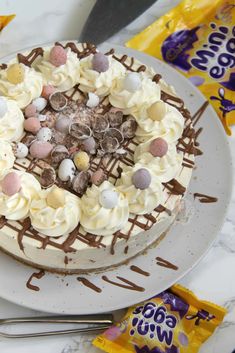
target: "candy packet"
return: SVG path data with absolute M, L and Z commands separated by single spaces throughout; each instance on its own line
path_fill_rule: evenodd
M 208 339 L 223 320 L 226 310 L 212 303 L 198 299 L 192 292 L 179 285 L 176 285 L 169 289 L 142 303 L 129 308 L 125 316 L 122 321 L 113 326 L 93 340 L 93 345 L 108 353 L 197 353 L 202 343 Z
M 1 16 L 0 14 L 0 33 L 3 29 L 3 28 L 7 26 L 10 21 L 14 19 L 15 15 Z
M 184 0 L 180 4 L 126 43 L 127 46 L 145 52 L 162 60 L 173 66 L 188 78 L 192 83 L 198 87 L 215 109 L 224 127 L 227 134 L 231 135 L 230 125 L 235 124 L 235 0 Z

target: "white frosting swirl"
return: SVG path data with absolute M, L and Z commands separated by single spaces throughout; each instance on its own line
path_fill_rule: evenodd
M 80 216 L 80 205 L 79 198 L 71 193 L 65 190 L 61 189 L 64 193 L 65 201 L 64 205 L 56 209 L 51 207 L 47 204 L 47 196 L 51 189 L 57 186 L 53 186 L 46 190 L 41 191 L 37 198 L 32 201 L 30 209 L 30 215 L 31 223 L 34 229 L 43 234 L 52 237 L 56 237 L 68 234 L 76 228 L 79 222 Z
M 107 181 L 105 181 L 98 187 L 94 184 L 89 188 L 87 189 L 86 194 L 84 194 L 81 200 L 81 211 L 82 209 L 81 218 L 81 224 L 86 231 L 93 234 L 98 235 L 106 236 L 111 235 L 125 226 L 129 218 L 129 214 L 128 201 L 122 193 L 118 192 L 118 204 L 114 208 L 110 209 L 105 208 L 100 205 L 99 200 L 100 193 L 104 190 L 109 189 L 114 191 L 118 191 L 117 190 L 114 185 Z
M 8 196 L 3 193 L 0 185 L 0 215 L 4 216 L 10 220 L 20 220 L 25 218 L 29 215 L 29 211 L 32 199 L 37 196 L 37 193 L 40 192 L 41 188 L 40 184 L 34 176 L 28 173 L 14 170 L 20 177 L 21 183 L 21 187 L 20 191 L 12 196 Z
M 128 200 L 130 212 L 139 215 L 149 213 L 153 211 L 158 205 L 162 203 L 163 199 L 163 186 L 155 176 L 153 170 L 149 167 L 144 166 L 145 169 L 147 169 L 151 175 L 151 181 L 150 186 L 146 189 L 142 190 L 137 188 L 133 185 L 132 178 L 133 174 L 139 169 L 143 167 L 142 165 L 137 163 L 134 167 L 125 167 L 122 173 L 121 177 L 117 182 L 117 189 L 125 195 Z
M 0 92 L 5 96 L 17 102 L 18 106 L 23 109 L 34 99 L 39 97 L 41 95 L 43 82 L 41 74 L 33 69 L 20 63 L 24 68 L 24 79 L 21 83 L 15 84 L 12 83 L 7 80 L 7 70 L 0 70 Z
M 155 176 L 161 182 L 166 182 L 172 179 L 177 175 L 181 168 L 182 164 L 183 154 L 181 153 L 177 153 L 176 147 L 177 146 L 173 143 L 168 144 L 168 150 L 166 155 L 162 157 L 155 157 L 149 152 L 149 148 L 151 141 L 155 139 L 155 137 L 150 140 L 137 146 L 135 151 L 134 158 L 135 163 L 139 163 L 144 166 L 151 168 Z
M 5 141 L 0 139 L 0 178 L 1 178 L 12 168 L 14 164 L 15 158 L 11 145 L 8 141 Z
M 105 96 L 109 94 L 111 90 L 115 88 L 117 83 L 117 80 L 124 76 L 126 71 L 125 67 L 119 62 L 110 56 L 108 57 L 109 63 L 109 67 L 107 71 L 100 73 L 92 69 L 92 64 L 93 54 L 83 58 L 80 62 L 81 75 L 79 81 L 80 85 L 79 87 L 82 91 L 87 92 L 93 92 L 99 96 Z
M 80 62 L 76 54 L 72 52 L 70 48 L 67 49 L 67 60 L 65 64 L 57 67 L 52 64 L 49 60 L 50 52 L 51 48 L 46 48 L 43 55 L 42 59 L 37 63 L 37 67 L 41 72 L 43 76 L 45 86 L 47 84 L 54 86 L 57 90 L 62 92 L 70 89 L 78 83 L 80 75 Z
M 124 78 L 121 78 L 118 82 L 117 86 L 112 89 L 109 98 L 110 103 L 115 107 L 122 109 L 125 114 L 133 114 L 139 111 L 143 105 L 147 104 L 149 106 L 156 101 L 160 100 L 160 87 L 154 82 L 145 74 L 142 72 L 138 75 L 140 75 L 141 81 L 141 85 L 139 89 L 134 92 L 130 92 L 123 88 L 124 82 Z
M 166 114 L 161 121 L 154 121 L 148 117 L 147 110 L 149 106 L 145 105 L 141 111 L 137 114 L 133 114 L 138 122 L 138 127 L 136 133 L 137 138 L 142 142 L 146 141 L 153 137 L 160 137 L 164 138 L 168 142 L 174 142 L 178 140 L 182 135 L 184 127 L 184 119 L 181 113 L 175 108 L 166 103 Z
M 6 113 L 0 120 L 0 140 L 6 140 L 12 142 L 17 142 L 21 140 L 24 135 L 24 117 L 22 112 L 15 101 L 2 97 L 6 102 L 7 104 L 7 109 L 8 109 Z

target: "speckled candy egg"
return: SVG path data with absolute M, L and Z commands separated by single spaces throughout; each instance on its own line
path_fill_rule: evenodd
M 118 202 L 118 196 L 117 192 L 114 191 L 109 189 L 106 189 L 102 191 L 99 196 L 99 202 L 101 206 L 107 209 L 111 209 L 117 206 Z
M 65 117 L 60 117 L 62 118 L 58 118 L 55 125 L 56 130 L 62 133 L 68 134 L 67 133 L 69 132 L 69 128 L 71 123 L 70 119 Z
M 87 152 L 92 154 L 95 153 L 96 149 L 96 143 L 94 138 L 92 137 L 90 137 L 82 141 L 82 149 Z
M 161 121 L 165 116 L 167 111 L 166 106 L 166 104 L 162 101 L 157 101 L 150 106 L 147 111 L 148 115 L 149 118 L 154 121 Z
M 4 117 L 8 110 L 7 103 L 1 96 L 0 98 L 0 119 Z
M 141 85 L 141 81 L 140 76 L 139 74 L 135 72 L 130 72 L 132 73 L 128 73 L 125 78 L 123 84 L 123 88 L 129 91 L 130 92 L 134 92 L 139 89 L 140 89 Z
M 155 157 L 160 157 L 160 158 L 166 155 L 168 150 L 168 143 L 164 139 L 159 137 L 151 141 L 149 148 L 149 152 Z
M 10 83 L 14 84 L 18 84 L 23 82 L 24 80 L 24 68 L 22 64 L 15 63 L 15 64 L 10 65 L 7 69 L 7 79 Z
M 28 117 L 33 117 L 35 116 L 37 112 L 36 107 L 34 104 L 30 104 L 25 108 L 24 113 L 25 117 L 30 118 Z
M 50 53 L 49 58 L 50 63 L 55 66 L 58 67 L 65 64 L 67 60 L 67 53 L 65 49 L 62 46 L 56 45 L 51 49 Z
M 76 166 L 78 170 L 83 171 L 87 170 L 89 167 L 89 155 L 84 151 L 80 151 L 76 153 L 74 157 L 74 163 Z
M 21 182 L 20 178 L 18 174 L 14 172 L 10 172 L 5 176 L 1 182 L 2 191 L 5 195 L 10 196 L 12 196 L 20 191 L 21 187 Z
M 58 176 L 61 181 L 68 181 L 73 179 L 75 175 L 75 171 L 76 169 L 74 164 L 72 160 L 68 159 L 64 159 L 60 164 L 58 171 Z
M 42 91 L 41 96 L 44 98 L 48 100 L 50 95 L 55 92 L 55 87 L 51 85 L 44 85 Z
M 30 149 L 30 154 L 33 158 L 37 158 L 42 159 L 47 158 L 50 154 L 53 148 L 53 147 L 49 142 L 41 141 L 35 141 L 31 144 Z
M 91 177 L 91 182 L 96 185 L 99 186 L 105 179 L 106 178 L 103 169 L 99 169 L 93 173 Z
M 27 156 L 29 152 L 28 147 L 23 143 L 19 142 L 18 144 L 17 142 L 15 153 L 16 158 L 22 159 L 23 158 L 27 157 Z
M 64 190 L 57 187 L 53 187 L 51 191 L 48 194 L 46 200 L 47 200 L 47 204 L 51 207 L 55 209 L 57 209 L 64 206 L 65 204 L 65 197 Z
M 102 53 L 95 53 L 92 59 L 92 69 L 98 72 L 104 72 L 108 70 L 109 66 L 109 61 L 107 56 Z
M 28 118 L 28 119 L 24 121 L 24 128 L 25 130 L 34 134 L 35 134 L 39 131 L 41 127 L 40 122 L 37 118 L 33 117 L 32 117 Z
M 86 104 L 87 107 L 92 108 L 93 108 L 99 105 L 99 97 L 95 94 L 91 92 L 89 93 L 88 94 L 88 100 Z
M 39 112 L 43 111 L 45 108 L 47 104 L 47 100 L 44 98 L 43 97 L 39 97 L 39 98 L 34 99 L 32 103 L 36 108 L 36 111 Z
M 138 189 L 142 190 L 146 189 L 150 186 L 151 182 L 151 176 L 148 170 L 143 168 L 139 168 L 133 175 L 132 178 L 133 185 Z
M 37 134 L 37 139 L 40 141 L 50 141 L 52 137 L 52 133 L 51 129 L 48 128 L 48 127 L 44 127 L 40 129 Z

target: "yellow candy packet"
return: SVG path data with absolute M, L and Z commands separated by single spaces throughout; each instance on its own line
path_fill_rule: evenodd
M 0 33 L 3 29 L 3 28 L 7 26 L 10 21 L 14 19 L 15 15 L 1 16 L 0 14 Z
M 180 4 L 126 43 L 127 46 L 145 52 L 162 60 L 173 66 L 188 78 L 192 83 L 198 87 L 215 109 L 224 127 L 227 134 L 231 135 L 230 125 L 235 124 L 235 0 L 184 0 Z
M 171 289 L 167 290 L 156 296 L 138 305 L 129 308 L 122 321 L 113 326 L 100 335 L 93 341 L 93 345 L 108 353 L 197 353 L 203 342 L 205 342 L 223 320 L 226 310 L 216 305 L 206 301 L 201 301 L 190 291 L 179 285 L 174 285 Z

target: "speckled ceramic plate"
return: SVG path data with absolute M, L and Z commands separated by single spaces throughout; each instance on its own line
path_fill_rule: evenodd
M 169 287 L 183 276 L 197 264 L 213 243 L 223 223 L 231 194 L 232 176 L 231 157 L 225 133 L 213 108 L 208 106 L 196 127 L 203 127 L 203 131 L 199 138 L 200 145 L 204 155 L 197 158 L 196 166 L 186 199 L 186 212 L 191 214 L 188 223 L 183 223 L 185 217 L 175 224 L 170 231 L 157 247 L 149 249 L 146 253 L 135 258 L 127 264 L 102 273 L 83 276 L 95 286 L 92 290 L 77 280 L 77 275 L 63 276 L 47 273 L 40 280 L 35 278 L 32 283 L 40 288 L 39 292 L 27 289 L 26 282 L 35 270 L 14 260 L 1 252 L 0 257 L 0 296 L 15 303 L 38 310 L 54 313 L 73 314 L 95 313 L 119 309 L 141 301 L 154 295 Z M 100 49 L 106 51 L 112 47 L 119 53 L 135 57 L 161 74 L 166 81 L 174 86 L 193 115 L 203 104 L 206 100 L 199 91 L 187 80 L 172 68 L 164 63 L 146 55 L 133 50 L 113 45 L 105 44 Z M 218 201 L 214 203 L 200 203 L 198 199 L 194 200 L 192 195 L 197 192 L 217 197 Z M 142 269 L 142 273 L 135 272 L 133 266 Z M 114 284 L 104 281 L 103 276 Z M 7 61 L 11 58 L 3 58 Z M 155 259 L 160 257 L 162 261 Z M 123 284 L 125 288 L 118 286 Z

